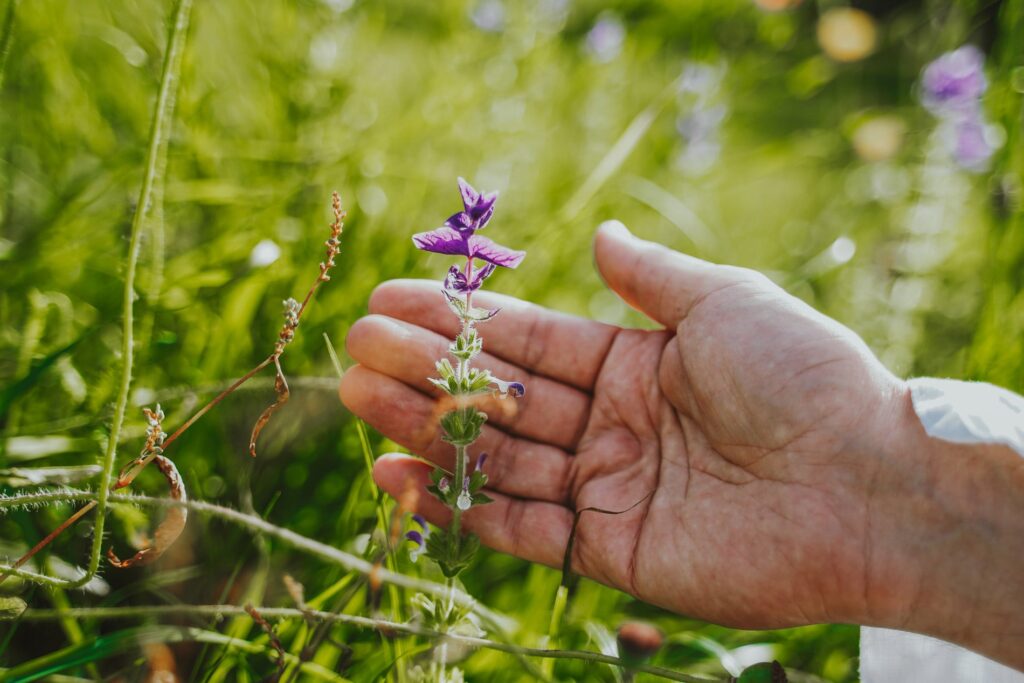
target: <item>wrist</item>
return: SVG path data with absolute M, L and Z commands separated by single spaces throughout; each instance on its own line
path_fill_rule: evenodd
M 1024 666 L 1024 655 L 1020 654 L 1024 630 L 1020 607 L 1024 602 L 1024 575 L 1019 566 L 1024 554 L 1024 460 L 1005 445 L 978 443 L 955 443 L 928 436 L 915 409 L 909 388 L 904 382 L 891 408 L 891 418 L 877 447 L 877 466 L 866 493 L 865 530 L 865 614 L 860 623 L 923 633 L 957 643 L 1018 667 Z

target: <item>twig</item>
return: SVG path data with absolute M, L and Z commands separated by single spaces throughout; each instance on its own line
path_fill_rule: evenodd
M 278 637 L 274 631 L 272 626 L 261 614 L 259 609 L 250 604 L 244 606 L 244 610 L 252 619 L 267 635 L 271 646 L 278 656 L 276 664 L 277 669 L 275 673 L 265 679 L 265 683 L 277 683 L 283 674 L 286 666 L 286 653 Z
M 361 616 L 305 609 L 258 607 L 259 614 L 268 619 L 315 619 L 326 622 L 343 623 L 363 628 L 401 633 L 434 639 L 444 639 L 472 646 L 523 656 L 556 659 L 571 659 L 631 668 L 636 671 L 687 683 L 723 683 L 731 679 L 717 679 L 693 676 L 661 667 L 644 665 L 631 665 L 616 657 L 595 652 L 579 650 L 553 650 L 527 647 L 430 629 L 410 623 L 401 623 Z M 42 621 L 70 617 L 85 619 L 108 619 L 181 615 L 208 616 L 234 616 L 248 613 L 249 608 L 232 605 L 156 605 L 144 606 L 93 608 L 75 608 L 64 610 L 27 609 L 20 618 L 27 621 Z

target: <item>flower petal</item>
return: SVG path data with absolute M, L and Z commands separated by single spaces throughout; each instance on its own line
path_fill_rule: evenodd
M 463 203 L 467 212 L 475 205 L 480 198 L 480 193 L 475 190 L 464 178 L 459 177 L 457 181 Z
M 498 244 L 487 238 L 477 235 L 472 235 L 466 242 L 468 249 L 468 255 L 495 265 L 514 269 L 520 264 L 527 252 L 514 250 Z M 460 254 L 465 252 L 438 252 Z
M 466 277 L 459 267 L 452 265 L 445 278 L 443 286 L 444 290 L 452 290 L 464 293 L 468 288 Z
M 494 211 L 494 205 L 498 197 L 498 192 L 495 191 L 481 196 L 479 200 L 472 207 L 468 207 L 466 211 L 476 224 L 478 229 L 483 228 L 490 219 Z
M 465 237 L 458 231 L 449 227 L 442 227 L 431 231 L 415 234 L 412 239 L 415 246 L 419 249 L 430 252 L 451 255 L 458 255 L 469 256 L 469 246 Z
M 473 273 L 471 282 L 468 285 L 471 290 L 475 290 L 480 288 L 485 280 L 496 270 L 496 265 L 489 263 L 481 269 L 478 269 Z
M 461 232 L 471 232 L 476 229 L 474 218 L 464 210 L 452 215 L 445 221 L 445 225 Z

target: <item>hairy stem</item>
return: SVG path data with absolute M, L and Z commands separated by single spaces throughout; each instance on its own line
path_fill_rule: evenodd
M 450 590 L 448 586 L 394 572 L 379 567 L 361 558 L 268 522 L 260 517 L 225 507 L 201 501 L 177 501 L 172 499 L 128 494 L 111 494 L 109 500 L 116 502 L 161 507 L 181 507 L 240 525 L 255 533 L 275 538 L 287 545 L 349 570 L 365 575 L 373 574 L 379 580 L 436 596 L 447 597 Z M 92 499 L 97 494 L 90 491 L 65 490 L 36 494 L 0 498 L 0 509 L 45 503 L 72 502 Z M 471 608 L 491 625 L 501 631 L 510 630 L 514 625 L 512 619 L 482 606 L 465 593 L 457 591 L 454 596 L 455 603 Z M 15 570 L 10 573 L 32 580 L 40 576 L 34 573 Z
M 88 506 L 59 528 L 58 533 L 82 516 L 92 507 L 97 507 L 97 512 L 88 564 L 84 575 L 74 580 L 65 580 L 47 576 L 23 574 L 25 578 L 53 586 L 75 588 L 83 586 L 95 576 L 101 559 L 106 510 L 112 485 L 118 445 L 126 411 L 133 371 L 134 349 L 134 314 L 135 282 L 143 228 L 151 211 L 156 184 L 162 181 L 166 152 L 173 115 L 175 95 L 190 15 L 192 0 L 178 0 L 175 7 L 163 64 L 161 82 L 150 133 L 145 172 L 135 213 L 132 220 L 122 299 L 123 320 L 122 326 L 121 370 L 117 396 L 107 445 L 101 463 L 101 483 L 94 505 Z M 57 534 L 52 533 L 19 561 L 14 568 L 23 564 Z M 0 576 L 0 581 L 10 575 L 9 571 Z
M 457 490 L 461 490 L 466 474 L 467 447 L 463 446 L 456 446 L 454 480 L 452 484 L 453 489 Z M 461 519 L 462 511 L 457 504 L 452 507 L 452 518 L 449 530 L 455 543 L 458 543 L 461 529 Z
M 400 623 L 362 616 L 305 609 L 257 607 L 258 613 L 266 619 L 314 619 L 326 622 L 343 623 L 363 628 L 404 633 L 427 638 L 445 640 L 522 656 L 555 659 L 570 659 L 626 667 L 626 663 L 617 657 L 589 651 L 533 648 L 434 630 L 411 623 Z M 211 617 L 245 615 L 247 608 L 234 605 L 156 605 L 148 606 L 86 608 L 74 608 L 66 610 L 52 610 L 30 609 L 23 612 L 20 618 L 27 621 L 43 621 L 71 617 L 82 619 L 108 619 L 182 615 Z M 633 670 L 672 680 L 694 683 L 720 683 L 727 680 L 693 676 L 656 666 L 632 665 Z

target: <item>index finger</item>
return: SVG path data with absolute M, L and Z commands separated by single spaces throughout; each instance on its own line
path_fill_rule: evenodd
M 501 308 L 501 313 L 479 327 L 486 351 L 530 371 L 587 391 L 591 390 L 619 328 L 548 309 L 504 295 L 483 291 L 474 294 L 473 305 L 488 308 Z M 404 279 L 385 282 L 376 288 L 370 298 L 369 311 L 419 325 L 450 338 L 459 333 L 460 324 L 448 307 L 441 292 L 440 282 Z

